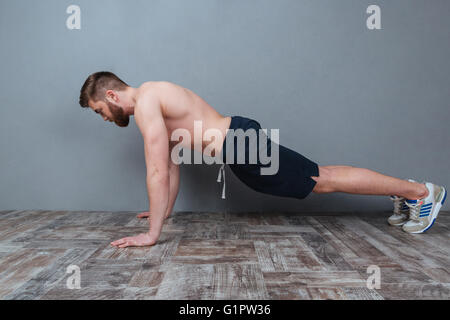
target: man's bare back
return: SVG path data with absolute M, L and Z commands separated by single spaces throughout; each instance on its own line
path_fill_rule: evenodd
M 160 108 L 165 124 L 170 147 L 180 142 L 176 141 L 171 141 L 171 137 L 174 130 L 181 129 L 185 129 L 189 131 L 191 137 L 194 137 L 194 121 L 201 121 L 202 125 L 202 137 L 204 132 L 209 129 L 216 129 L 220 130 L 224 139 L 232 117 L 225 117 L 220 114 L 202 98 L 188 89 L 173 83 L 162 81 L 160 82 L 146 82 L 139 87 L 136 99 L 135 113 L 137 123 L 141 121 L 139 118 L 140 113 L 136 111 L 143 108 Z M 204 148 L 208 145 L 214 149 L 216 153 L 220 153 L 223 143 L 223 139 L 219 141 L 205 141 L 202 139 L 203 143 L 200 151 L 198 146 L 194 145 L 194 141 L 192 138 L 189 144 L 181 142 L 181 145 L 184 147 L 193 149 L 202 152 Z M 142 99 L 143 96 L 152 96 L 160 103 L 152 104 L 145 103 L 148 99 Z

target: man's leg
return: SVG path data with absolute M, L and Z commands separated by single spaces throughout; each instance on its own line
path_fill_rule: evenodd
M 349 166 L 319 166 L 319 177 L 312 176 L 311 178 L 317 182 L 312 192 L 319 193 L 344 192 L 345 193 L 371 195 L 394 195 L 404 197 L 407 199 L 419 199 L 427 196 L 429 192 L 425 185 L 421 183 L 410 182 L 406 180 L 384 175 L 368 169 Z

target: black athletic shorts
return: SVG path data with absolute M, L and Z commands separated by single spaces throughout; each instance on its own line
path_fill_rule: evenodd
M 261 175 L 260 167 L 270 167 L 270 163 L 266 164 L 261 163 L 259 153 L 259 148 L 267 148 L 267 155 L 271 156 L 271 139 L 265 134 L 266 139 L 261 139 L 263 143 L 259 144 L 260 138 L 256 133 L 257 140 L 256 147 L 257 163 L 250 163 L 249 152 L 249 139 L 245 138 L 245 164 L 238 164 L 237 159 L 237 152 L 238 145 L 236 137 L 232 131 L 228 131 L 223 143 L 222 152 L 222 157 L 223 163 L 227 164 L 236 176 L 245 184 L 256 191 L 277 196 L 288 197 L 300 199 L 306 198 L 312 191 L 317 182 L 312 179 L 311 176 L 319 176 L 318 165 L 300 154 L 279 144 L 279 164 L 278 173 L 271 175 Z M 233 116 L 231 122 L 229 129 L 241 129 L 245 131 L 249 129 L 254 129 L 258 133 L 261 128 L 260 124 L 256 121 L 251 119 L 239 116 Z M 227 159 L 227 144 L 232 146 L 234 150 L 234 157 L 228 156 L 233 159 Z

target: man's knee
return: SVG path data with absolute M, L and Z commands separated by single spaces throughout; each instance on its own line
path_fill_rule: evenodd
M 334 172 L 333 167 L 339 167 L 337 166 L 319 166 L 319 177 L 311 176 L 311 177 L 315 182 L 316 180 L 316 184 L 312 191 L 316 193 L 327 193 L 334 192 L 333 181 L 333 176 Z

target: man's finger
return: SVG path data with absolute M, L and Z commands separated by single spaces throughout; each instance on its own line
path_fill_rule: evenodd
M 131 245 L 127 242 L 126 242 L 123 244 L 119 245 L 119 248 L 124 248 L 129 246 Z
M 115 241 L 110 244 L 114 245 L 119 245 L 125 242 L 126 242 L 126 238 L 122 238 L 124 239 L 120 239 Z
M 150 213 L 148 212 L 143 212 L 139 214 L 136 216 L 139 218 L 144 218 L 149 217 Z
M 121 239 L 120 239 L 113 242 L 112 244 L 117 245 L 117 244 L 121 244 L 125 242 L 125 238 Z

